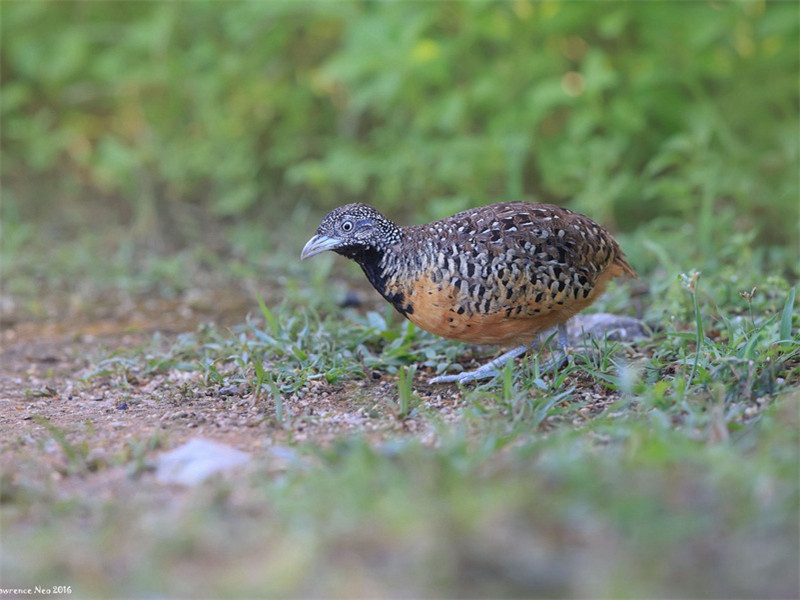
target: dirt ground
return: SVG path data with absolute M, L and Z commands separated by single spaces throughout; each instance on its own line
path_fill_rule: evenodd
M 6 319 L 2 332 L 0 387 L 0 467 L 11 480 L 32 461 L 50 470 L 56 479 L 70 472 L 70 456 L 46 422 L 57 428 L 84 457 L 91 471 L 110 471 L 132 461 L 139 450 L 168 450 L 192 438 L 207 438 L 251 453 L 289 440 L 299 442 L 311 439 L 322 443 L 348 432 L 363 432 L 376 437 L 409 433 L 425 438 L 427 426 L 421 419 L 396 419 L 382 399 L 396 395 L 396 378 L 375 371 L 369 379 L 332 386 L 320 380 L 316 388 L 287 397 L 286 404 L 295 416 L 290 429 L 274 422 L 271 403 L 235 386 L 206 386 L 198 374 L 178 371 L 122 381 L 110 374 L 91 375 L 96 362 L 118 350 L 130 349 L 149 343 L 157 331 L 168 339 L 180 333 L 195 330 L 199 323 L 212 322 L 222 325 L 240 323 L 253 307 L 232 301 L 222 305 L 215 301 L 213 312 L 179 301 L 157 300 L 138 305 L 110 302 L 88 314 L 32 320 Z M 414 388 L 445 420 L 461 406 L 461 395 L 456 389 L 419 385 Z
M 108 596 L 119 580 L 98 572 L 96 555 L 86 552 L 60 558 L 79 528 L 96 528 L 105 506 L 124 504 L 112 517 L 121 523 L 141 518 L 137 510 L 167 524 L 199 498 L 191 487 L 163 483 L 156 474 L 160 456 L 194 438 L 212 440 L 248 453 L 255 459 L 231 476 L 238 477 L 252 468 L 262 477 L 286 472 L 315 458 L 294 446 L 307 440 L 323 447 L 350 434 L 364 435 L 376 442 L 405 437 L 436 445 L 439 423 L 465 422 L 475 396 L 450 385 L 434 386 L 425 383 L 431 373 L 418 370 L 413 387 L 422 400 L 420 411 L 410 418 L 400 418 L 391 411 L 398 395 L 398 375 L 375 370 L 364 379 L 331 384 L 319 379 L 283 399 L 293 416 L 289 423 L 277 421 L 273 401 L 232 385 L 207 384 L 200 373 L 170 369 L 142 375 L 133 370 L 97 372 L 98 365 L 121 350 L 152 348 L 153 334 L 160 333 L 167 344 L 180 333 L 196 331 L 199 324 L 212 322 L 223 328 L 242 323 L 248 313 L 257 314 L 257 308 L 240 300 L 254 298 L 245 294 L 222 294 L 228 301 L 157 300 L 137 304 L 113 300 L 90 311 L 54 311 L 42 319 L 6 318 L 0 335 L 0 501 L 9 512 L 8 538 L 65 526 L 63 539 L 43 537 L 25 553 L 4 556 L 5 584 L 26 587 L 54 574 L 50 567 L 25 566 L 18 562 L 42 554 L 42 547 L 53 549 L 42 560 L 43 565 L 54 563 L 66 573 L 77 573 L 74 585 L 97 585 L 97 597 Z M 229 566 L 231 559 L 250 566 L 249 553 L 260 558 L 252 573 L 263 574 L 264 550 L 261 535 L 266 531 L 243 511 L 245 526 L 254 528 L 244 542 L 235 536 L 236 548 L 221 555 L 215 541 L 205 563 L 160 553 L 143 570 L 144 576 L 161 569 L 159 556 L 188 573 L 186 580 L 204 581 L 215 565 Z M 580 427 L 583 419 L 604 411 L 619 398 L 588 376 L 577 374 L 566 379 L 580 390 L 581 408 L 563 415 L 548 416 L 538 427 L 547 430 L 565 423 Z M 150 553 L 160 538 L 147 533 L 147 539 L 129 532 L 110 542 L 110 549 L 121 545 L 132 553 L 111 552 L 109 571 L 127 573 L 127 566 L 145 549 Z M 232 500 L 261 511 L 270 510 L 241 494 Z M 64 506 L 79 506 L 72 518 L 55 525 Z M 492 351 L 479 348 L 471 358 L 466 351 L 461 361 L 481 360 Z M 605 558 L 607 542 L 604 536 L 595 555 Z M 208 535 L 217 540 L 225 529 L 211 527 Z M 558 532 L 552 544 L 557 557 L 562 539 Z M 95 539 L 88 547 L 103 547 Z M 638 352 L 635 347 L 625 349 L 626 354 Z M 596 443 L 605 442 L 593 433 Z M 353 569 L 349 562 L 341 570 Z
M 171 449 L 192 438 L 205 438 L 256 454 L 266 446 L 311 440 L 322 444 L 348 433 L 364 433 L 374 439 L 409 434 L 429 442 L 436 436 L 429 419 L 415 417 L 400 419 L 392 413 L 390 400 L 397 400 L 397 376 L 376 371 L 364 380 L 332 385 L 322 381 L 311 382 L 312 388 L 286 397 L 286 405 L 294 414 L 290 427 L 275 422 L 272 402 L 235 387 L 206 386 L 200 374 L 175 370 L 139 378 L 128 376 L 124 382 L 110 374 L 92 375 L 97 362 L 119 350 L 136 348 L 150 342 L 157 331 L 168 340 L 181 332 L 194 331 L 201 322 L 213 322 L 222 326 L 241 323 L 255 308 L 237 300 L 237 294 L 219 294 L 214 301 L 152 300 L 139 304 L 113 300 L 67 317 L 54 316 L 37 320 L 6 318 L 1 334 L 0 371 L 0 467 L 13 482 L 23 465 L 33 462 L 40 474 L 43 467 L 57 478 L 70 474 L 70 456 L 58 438 L 59 432 L 84 458 L 90 471 L 111 471 L 133 461 L 137 454 Z M 465 401 L 455 386 L 430 386 L 425 381 L 430 374 L 419 372 L 413 387 L 428 409 L 436 412 L 437 422 L 455 420 Z M 606 394 L 598 394 L 597 404 L 607 404 Z
M 107 298 L 90 306 L 71 307 L 54 296 L 41 317 L 34 319 L 5 312 L 0 338 L 0 482 L 5 497 L 17 487 L 36 487 L 51 479 L 59 482 L 58 489 L 67 492 L 95 490 L 107 494 L 129 488 L 131 471 L 150 479 L 156 456 L 193 438 L 206 438 L 258 456 L 307 440 L 322 445 L 356 432 L 375 441 L 410 435 L 426 443 L 436 443 L 435 424 L 457 421 L 466 402 L 456 385 L 428 385 L 429 372 L 417 371 L 413 388 L 423 402 L 422 411 L 403 419 L 394 412 L 398 394 L 397 375 L 374 370 L 366 379 L 333 384 L 318 379 L 283 399 L 293 417 L 287 422 L 277 423 L 274 401 L 234 385 L 226 386 L 204 383 L 202 373 L 173 370 L 140 375 L 97 371 L 97 365 L 121 351 L 147 346 L 159 332 L 167 344 L 180 333 L 196 331 L 201 323 L 213 323 L 222 328 L 242 323 L 248 314 L 259 314 L 251 293 L 212 290 L 175 300 L 149 299 L 139 302 L 123 298 Z M 615 399 L 589 379 L 580 383 L 586 412 L 601 412 Z M 372 309 L 372 296 L 364 292 L 363 308 Z M 479 361 L 491 351 L 480 349 L 473 358 Z

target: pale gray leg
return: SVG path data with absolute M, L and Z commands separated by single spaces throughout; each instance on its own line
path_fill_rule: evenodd
M 543 364 L 540 369 L 541 372 L 546 372 L 553 371 L 563 365 L 567 361 L 571 361 L 571 356 L 569 353 L 569 343 L 566 324 L 558 324 L 558 336 L 560 348 L 560 351 L 554 352 L 550 360 Z
M 522 345 L 511 350 L 505 353 L 493 360 L 472 371 L 466 371 L 458 374 L 437 376 L 429 380 L 429 383 L 444 383 L 455 382 L 464 383 L 481 379 L 485 379 L 493 377 L 499 373 L 498 367 L 502 367 L 507 362 L 525 353 L 529 349 L 529 345 Z
M 561 347 L 562 351 L 566 354 L 568 353 L 569 343 L 568 336 L 567 327 L 565 323 L 558 324 L 558 332 L 559 340 Z
M 437 376 L 429 380 L 431 384 L 456 382 L 465 383 L 481 379 L 492 378 L 500 372 L 500 367 L 504 366 L 507 362 L 525 353 L 530 349 L 540 345 L 540 341 L 537 339 L 529 345 L 523 345 L 513 349 L 472 371 L 466 371 L 458 374 Z M 559 343 L 561 347 L 561 353 L 545 364 L 541 370 L 546 372 L 560 367 L 568 357 L 568 343 L 567 330 L 565 324 L 559 324 L 558 329 Z

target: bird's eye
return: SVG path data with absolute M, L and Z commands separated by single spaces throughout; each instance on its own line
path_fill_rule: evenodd
M 342 225 L 342 229 L 344 232 L 348 232 L 352 230 L 353 228 L 353 223 L 350 221 L 345 221 Z

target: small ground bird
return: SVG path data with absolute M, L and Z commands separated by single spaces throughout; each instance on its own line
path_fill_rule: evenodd
M 315 234 L 302 249 L 302 259 L 330 250 L 358 262 L 375 289 L 403 315 L 421 328 L 435 334 L 465 342 L 516 347 L 474 371 L 436 377 L 430 383 L 465 382 L 493 376 L 502 364 L 526 351 L 541 333 L 557 325 L 564 359 L 567 345 L 565 322 L 597 299 L 611 278 L 636 275 L 610 233 L 584 215 L 553 205 L 524 202 L 507 202 L 475 208 L 429 224 L 403 227 L 397 225 L 370 206 L 358 202 L 337 208 L 324 218 Z

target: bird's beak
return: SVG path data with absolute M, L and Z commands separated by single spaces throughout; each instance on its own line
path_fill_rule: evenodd
M 315 235 L 305 245 L 301 253 L 301 260 L 329 250 L 333 250 L 339 247 L 343 243 L 340 239 L 324 235 Z

